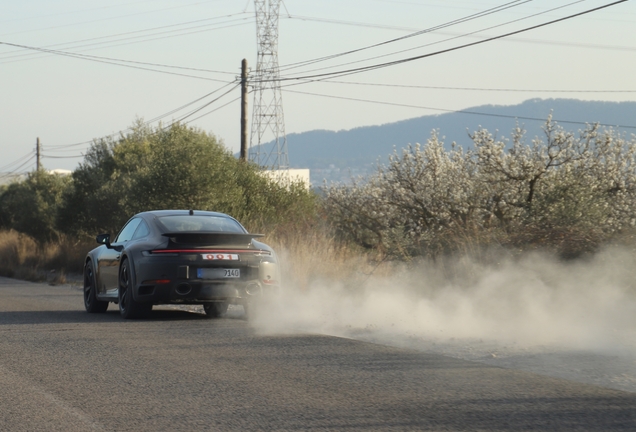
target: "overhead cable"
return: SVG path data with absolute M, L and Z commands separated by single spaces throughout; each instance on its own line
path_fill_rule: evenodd
M 310 60 L 290 64 L 281 66 L 279 70 L 283 71 L 339 57 L 347 55 L 393 43 L 448 27 L 498 12 L 516 6 L 533 1 L 533 0 L 517 0 L 473 14 L 442 24 L 422 30 L 417 31 L 407 35 L 374 44 L 359 48 Z
M 25 30 L 20 31 L 1 35 L 2 36 L 25 33 L 44 30 L 49 30 L 58 28 L 69 27 L 97 22 L 112 20 L 116 19 L 123 18 L 157 12 L 160 11 L 187 7 L 200 4 L 207 1 L 199 1 L 199 2 L 159 9 L 149 11 L 139 12 L 131 14 L 122 15 L 111 17 L 102 18 L 94 20 L 75 23 L 60 25 L 44 28 Z M 207 2 L 214 1 L 216 0 L 208 0 Z
M 23 45 L 0 41 L 0 45 L 4 44 L 5 45 L 29 49 L 48 53 L 63 56 L 84 60 L 108 64 L 135 69 L 143 70 L 166 74 L 204 80 L 218 82 L 227 83 L 227 81 L 211 78 L 174 72 L 166 71 L 128 64 L 124 64 L 120 63 L 122 60 L 104 58 L 100 57 L 63 51 L 46 49 L 45 48 L 35 47 Z
M 158 121 L 216 93 L 235 83 L 236 82 L 230 82 L 205 95 L 179 107 L 144 122 L 145 126 Z M 91 145 L 96 140 L 91 140 L 77 143 L 52 146 L 46 146 L 47 153 L 54 152 L 59 152 L 76 151 L 77 147 Z M 192 112 L 188 113 L 183 117 L 177 121 L 171 122 L 168 127 L 192 115 L 221 98 L 237 87 L 240 83 L 213 101 L 207 103 L 203 106 L 198 108 Z M 132 127 L 125 130 L 98 138 L 96 139 L 106 139 L 131 131 Z M 184 123 L 186 124 L 203 116 L 201 116 Z M 206 115 L 214 111 L 212 111 L 205 114 Z M 222 105 L 220 108 L 226 105 Z
M 250 24 L 254 19 L 250 17 L 230 20 L 225 22 L 208 24 L 185 28 L 139 35 L 117 39 L 71 46 L 64 49 L 67 50 L 74 49 L 73 53 L 83 52 L 98 49 L 108 48 L 131 44 L 151 41 L 173 37 L 187 35 L 232 27 L 239 25 Z M 30 60 L 39 54 L 29 53 L 21 53 L 9 52 L 0 55 L 0 63 L 9 63 L 26 60 Z M 72 45 L 74 42 L 63 43 L 40 47 L 47 50 L 57 46 Z M 105 37 L 86 39 L 86 41 L 113 37 L 111 36 L 105 36 Z M 239 24 L 223 25 L 235 22 L 243 22 Z M 201 30 L 189 31 L 189 30 L 204 28 Z M 168 36 L 158 36 L 168 34 Z M 136 32 L 127 32 L 130 33 L 138 33 Z M 175 67 L 173 66 L 164 66 L 167 67 Z
M 484 116 L 526 120 L 541 121 L 545 122 L 545 119 L 523 116 L 506 115 L 502 114 L 487 113 L 468 110 L 455 110 L 432 107 L 382 101 L 331 95 L 293 90 L 287 90 L 286 88 L 285 92 L 337 99 L 391 106 L 422 109 L 436 111 Z M 615 127 L 629 129 L 636 129 L 636 126 L 626 125 L 614 125 L 602 123 L 598 123 L 598 125 L 606 127 Z M 587 122 L 560 120 L 554 119 L 555 122 L 567 124 L 587 125 Z
M 300 72 L 306 74 L 306 73 L 335 68 L 369 61 L 396 55 L 402 53 L 420 49 L 423 48 L 466 37 L 473 36 L 479 33 L 508 25 L 517 22 L 522 21 L 551 12 L 571 6 L 578 3 L 581 3 L 588 0 L 576 0 L 576 1 L 550 9 L 544 10 L 540 12 L 520 18 L 495 25 L 470 32 L 458 35 L 452 37 L 418 46 L 400 50 L 389 53 L 366 58 L 341 64 L 318 68 L 306 71 Z
M 584 89 L 530 89 L 508 88 L 494 88 L 472 87 L 461 87 L 441 86 L 419 85 L 395 84 L 360 82 L 328 80 L 321 80 L 319 81 L 310 81 L 308 82 L 341 84 L 363 86 L 374 86 L 379 87 L 402 88 L 436 90 L 478 91 L 493 92 L 520 92 L 543 93 L 636 93 L 636 90 Z
M 514 31 L 491 37 L 486 39 L 452 47 L 434 52 L 392 61 L 366 66 L 338 71 L 297 77 L 282 77 L 277 81 L 284 81 L 303 80 L 315 78 L 344 76 L 397 65 L 450 52 L 482 44 L 547 26 L 594 12 L 626 2 L 627 0 L 619 0 L 614 2 L 564 17 Z

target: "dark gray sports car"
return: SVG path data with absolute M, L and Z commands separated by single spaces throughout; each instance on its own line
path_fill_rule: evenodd
M 231 303 L 244 305 L 246 312 L 251 302 L 263 295 L 272 294 L 278 291 L 280 282 L 276 255 L 270 247 L 256 240 L 263 235 L 249 233 L 237 220 L 223 213 L 187 210 L 163 210 L 139 213 L 129 220 L 113 240 L 109 234 L 99 234 L 96 239 L 100 246 L 87 253 L 84 269 L 84 302 L 86 310 L 91 313 L 104 313 L 110 302 L 117 303 L 122 317 L 127 319 L 145 317 L 155 304 L 202 304 L 208 317 L 221 317 Z

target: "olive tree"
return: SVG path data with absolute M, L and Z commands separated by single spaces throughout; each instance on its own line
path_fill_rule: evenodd
M 65 231 L 77 233 L 114 232 L 133 214 L 141 211 L 167 209 L 198 209 L 224 212 L 259 226 L 278 223 L 288 218 L 313 212 L 315 206 L 313 194 L 298 185 L 282 186 L 260 174 L 257 166 L 237 160 L 214 136 L 198 129 L 179 124 L 163 127 L 151 128 L 138 120 L 130 133 L 115 140 L 98 140 L 93 144 L 84 161 L 73 174 L 73 184 L 65 196 L 65 203 L 59 214 L 59 224 Z

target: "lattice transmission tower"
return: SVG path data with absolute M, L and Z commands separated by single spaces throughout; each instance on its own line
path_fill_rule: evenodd
M 258 51 L 256 72 L 253 79 L 254 87 L 254 98 L 249 155 L 249 160 L 255 162 L 265 168 L 273 170 L 288 170 L 289 166 L 280 81 L 278 58 L 278 33 L 279 13 L 281 0 L 254 0 L 256 17 Z M 266 149 L 261 145 L 273 140 L 274 144 L 271 149 Z

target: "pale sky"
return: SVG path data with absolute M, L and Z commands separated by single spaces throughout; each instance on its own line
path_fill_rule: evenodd
M 628 1 L 591 13 L 501 39 L 387 67 L 318 82 L 288 80 L 420 56 L 534 26 L 612 3 L 598 0 L 473 1 L 445 0 L 284 0 L 279 27 L 279 61 L 284 88 L 283 101 L 287 134 L 318 129 L 338 130 L 385 123 L 488 104 L 509 105 L 533 98 L 573 98 L 587 100 L 636 101 L 636 2 Z M 0 47 L 0 172 L 33 170 L 36 137 L 41 138 L 44 168 L 75 168 L 92 139 L 123 131 L 139 117 L 147 121 L 163 115 L 164 124 L 200 107 L 234 87 L 243 57 L 255 69 L 257 44 L 253 0 L 29 0 L 17 1 L 0 0 Z M 236 89 L 185 120 L 219 137 L 232 151 L 238 151 L 240 136 L 240 112 L 240 88 Z M 423 30 L 430 30 L 409 38 L 314 63 L 292 65 L 393 40 Z M 78 58 L 15 47 L 5 43 L 82 55 Z M 170 112 L 218 90 L 213 94 L 176 112 Z

